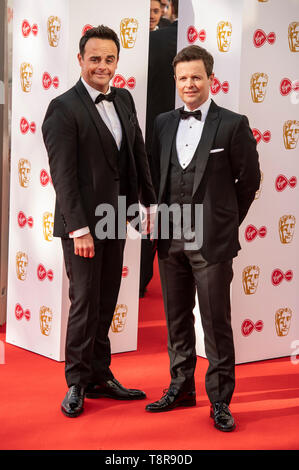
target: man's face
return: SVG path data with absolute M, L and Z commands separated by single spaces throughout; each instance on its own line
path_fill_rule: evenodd
M 214 78 L 213 72 L 208 78 L 203 60 L 194 60 L 196 61 L 184 62 L 179 62 L 176 67 L 175 76 L 176 84 L 179 96 L 191 111 L 197 108 L 208 99 L 210 88 Z
M 85 52 L 83 57 L 78 53 L 78 58 L 81 69 L 81 74 L 83 78 L 90 86 L 103 93 L 106 93 L 109 87 L 109 81 L 113 78 L 118 62 L 117 46 L 113 40 L 108 39 L 90 38 L 85 45 Z
M 150 31 L 153 31 L 158 24 L 162 15 L 161 5 L 159 1 L 155 0 L 151 0 L 150 5 Z

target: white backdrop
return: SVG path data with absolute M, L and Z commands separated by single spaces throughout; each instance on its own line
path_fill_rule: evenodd
M 296 222 L 298 218 L 298 188 L 297 183 L 299 160 L 297 141 L 299 134 L 299 95 L 295 93 L 296 83 L 291 83 L 298 78 L 299 38 L 299 0 L 286 0 L 282 6 L 280 2 L 272 0 L 213 0 L 213 10 L 209 0 L 183 0 L 179 8 L 178 50 L 190 44 L 198 44 L 210 51 L 214 57 L 216 82 L 210 93 L 217 104 L 247 115 L 257 141 L 263 180 L 259 191 L 247 217 L 240 228 L 240 241 L 242 248 L 234 262 L 234 279 L 232 283 L 232 322 L 236 352 L 237 363 L 292 355 L 292 341 L 298 338 L 299 325 L 298 310 L 299 305 L 297 271 L 299 263 L 299 255 Z M 197 346 L 198 355 L 205 356 L 198 302 L 195 309 Z M 279 234 L 279 219 L 283 228 Z
M 121 38 L 128 19 L 132 19 L 134 28 L 131 40 L 122 39 L 117 81 L 113 85 L 126 87 L 133 93 L 141 126 L 144 131 L 146 96 L 143 89 L 147 81 L 147 65 L 149 18 L 149 0 L 141 2 L 137 0 L 117 1 L 110 4 L 103 0 L 89 0 L 83 3 L 76 0 L 14 0 L 13 84 L 11 174 L 8 293 L 6 341 L 56 360 L 64 360 L 64 345 L 69 304 L 68 297 L 68 281 L 65 273 L 60 240 L 52 237 L 55 196 L 49 173 L 48 160 L 41 133 L 41 124 L 50 100 L 75 84 L 81 74 L 77 60 L 78 44 L 84 28 L 104 24 L 114 29 Z M 137 349 L 137 333 L 139 290 L 139 266 L 140 238 L 133 237 L 126 243 L 122 282 L 113 322 L 110 331 L 112 353 Z

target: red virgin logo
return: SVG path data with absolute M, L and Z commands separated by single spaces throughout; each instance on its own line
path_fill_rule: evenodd
M 134 77 L 130 77 L 127 81 L 122 75 L 118 74 L 114 76 L 113 82 L 113 86 L 117 88 L 123 88 L 127 86 L 128 88 L 133 89 L 135 88 L 136 84 L 136 80 Z
M 283 78 L 280 83 L 280 92 L 282 96 L 286 96 L 292 91 L 299 91 L 299 80 L 296 80 L 292 82 L 289 78 Z
M 260 238 L 264 238 L 266 236 L 267 232 L 267 230 L 265 226 L 263 226 L 259 229 L 257 229 L 253 224 L 252 226 L 251 224 L 247 226 L 245 230 L 245 237 L 246 241 L 250 242 L 253 241 L 258 235 Z
M 279 174 L 281 175 L 278 175 L 275 181 L 275 187 L 278 192 L 279 192 L 283 191 L 288 185 L 291 188 L 295 188 L 297 184 L 297 178 L 294 176 L 290 177 L 289 180 L 286 176 Z
M 15 307 L 15 315 L 17 319 L 17 320 L 21 320 L 23 317 L 28 321 L 30 320 L 31 316 L 30 310 L 28 309 L 24 310 L 22 306 L 18 303 Z
M 93 26 L 89 24 L 86 24 L 82 29 L 82 36 L 84 36 L 87 31 L 93 28 Z
M 52 180 L 48 173 L 45 169 L 42 169 L 40 173 L 40 182 L 43 187 L 48 186 L 46 185 L 50 183 L 53 184 L 52 181 Z
M 35 122 L 31 122 L 31 124 L 26 118 L 22 117 L 20 121 L 20 130 L 22 134 L 25 134 L 30 130 L 31 133 L 35 133 L 36 131 L 36 126 Z
M 129 270 L 127 266 L 123 266 L 122 273 L 122 277 L 127 277 L 129 273 Z
M 34 217 L 29 216 L 28 219 L 24 213 L 25 212 L 20 211 L 18 214 L 18 223 L 21 228 L 25 227 L 27 223 L 29 227 L 32 228 L 34 223 L 33 218 Z
M 51 75 L 47 72 L 46 71 L 43 75 L 42 80 L 43 87 L 46 91 L 47 90 L 53 85 L 53 87 L 57 89 L 59 86 L 59 78 L 56 76 L 52 79 Z
M 46 270 L 46 268 L 41 264 L 39 264 L 37 268 L 37 276 L 40 281 L 44 281 L 46 278 L 50 281 L 53 281 L 54 275 L 53 271 L 52 269 Z
M 198 31 L 197 30 L 194 26 L 190 26 L 187 31 L 187 39 L 190 44 L 193 44 L 197 39 L 201 41 L 202 42 L 204 42 L 206 38 L 206 31 L 203 29 L 202 29 Z
M 229 89 L 229 85 L 228 81 L 224 81 L 222 84 L 217 77 L 214 77 L 213 83 L 210 88 L 211 89 L 211 93 L 214 95 L 218 94 L 221 91 L 226 94 L 228 93 Z
M 263 133 L 259 130 L 255 128 L 253 128 L 252 131 L 257 143 L 257 144 L 262 140 L 264 141 L 262 142 L 268 143 L 271 139 L 271 134 L 270 130 L 267 130 Z
M 258 48 L 262 46 L 267 42 L 271 45 L 274 44 L 275 40 L 276 40 L 276 36 L 274 32 L 271 32 L 267 35 L 263 30 L 259 29 L 258 29 L 254 32 L 253 39 L 254 46 Z
M 25 19 L 22 23 L 22 33 L 25 38 L 26 38 L 30 35 L 31 31 L 33 35 L 36 36 L 38 33 L 38 28 L 37 24 L 33 24 L 32 27 L 29 22 Z
M 289 270 L 284 273 L 283 272 L 283 271 L 277 268 L 272 272 L 271 279 L 273 285 L 275 286 L 279 285 L 282 281 L 284 279 L 289 282 L 293 279 L 293 271 L 291 270 Z
M 241 331 L 243 335 L 243 336 L 247 337 L 248 336 L 255 330 L 258 332 L 262 331 L 264 325 L 262 320 L 258 320 L 255 324 L 252 320 L 248 319 L 245 319 L 242 324 L 241 327 Z

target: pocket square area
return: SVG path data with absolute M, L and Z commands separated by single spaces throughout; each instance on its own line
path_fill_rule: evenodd
M 210 150 L 210 153 L 214 153 L 224 151 L 224 148 L 216 148 L 218 149 L 214 149 Z

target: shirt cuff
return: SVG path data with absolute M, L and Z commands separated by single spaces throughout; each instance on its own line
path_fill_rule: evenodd
M 76 238 L 87 234 L 90 233 L 89 227 L 87 226 L 80 229 L 76 230 L 72 232 L 69 232 L 69 238 Z

